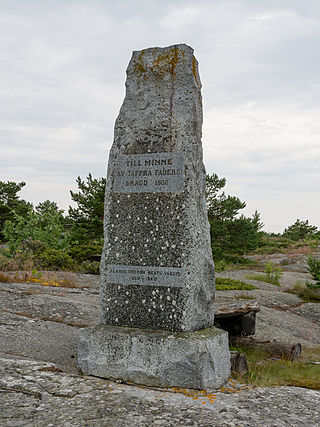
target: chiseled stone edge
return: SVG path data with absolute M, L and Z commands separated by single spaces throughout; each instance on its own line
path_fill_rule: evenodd
M 79 330 L 78 367 L 83 374 L 157 387 L 180 387 L 209 390 L 218 388 L 226 383 L 230 373 L 230 357 L 227 332 L 214 327 L 191 332 L 177 332 L 154 330 L 146 330 L 135 328 L 100 325 Z

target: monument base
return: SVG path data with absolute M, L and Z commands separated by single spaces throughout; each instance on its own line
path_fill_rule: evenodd
M 226 383 L 230 373 L 230 357 L 227 332 L 214 327 L 191 332 L 178 332 L 98 325 L 98 326 L 79 330 L 78 367 L 84 374 L 150 386 L 163 387 L 170 387 L 174 386 L 197 389 L 216 389 Z

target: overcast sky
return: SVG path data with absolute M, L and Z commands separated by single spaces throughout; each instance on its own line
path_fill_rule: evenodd
M 320 227 L 320 199 L 319 195 L 320 173 L 320 51 L 320 0 L 164 0 L 158 1 L 146 0 L 0 0 L 0 141 L 1 157 L 0 180 L 25 181 L 28 185 L 21 191 L 21 197 L 35 204 L 46 199 L 54 201 L 65 210 L 71 202 L 69 190 L 76 189 L 76 176 L 86 177 L 90 171 L 94 177 L 105 176 L 109 149 L 112 143 L 114 123 L 124 96 L 125 71 L 133 51 L 149 47 L 185 43 L 193 47 L 198 60 L 203 88 L 204 114 L 203 136 L 204 162 L 208 173 L 215 173 L 227 179 L 226 192 L 246 202 L 245 215 L 250 216 L 256 209 L 260 212 L 266 231 L 280 232 L 298 218 Z

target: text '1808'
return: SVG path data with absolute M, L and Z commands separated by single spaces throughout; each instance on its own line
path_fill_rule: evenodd
M 183 153 L 174 152 L 172 153 L 155 153 L 151 154 L 119 155 L 117 158 L 114 170 L 114 192 L 163 192 L 182 193 L 184 185 L 184 157 Z

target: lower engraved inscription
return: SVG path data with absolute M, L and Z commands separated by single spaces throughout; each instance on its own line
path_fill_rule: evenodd
M 184 276 L 184 269 L 173 267 L 162 267 L 140 266 L 118 265 L 107 265 L 107 281 L 110 283 L 130 285 L 143 285 L 175 287 L 179 287 L 183 286 Z
M 168 192 L 179 193 L 183 191 L 184 183 L 184 154 L 179 152 L 173 152 L 171 153 L 164 153 L 144 154 L 128 155 L 120 154 L 117 158 L 113 174 L 114 178 L 114 192 Z

